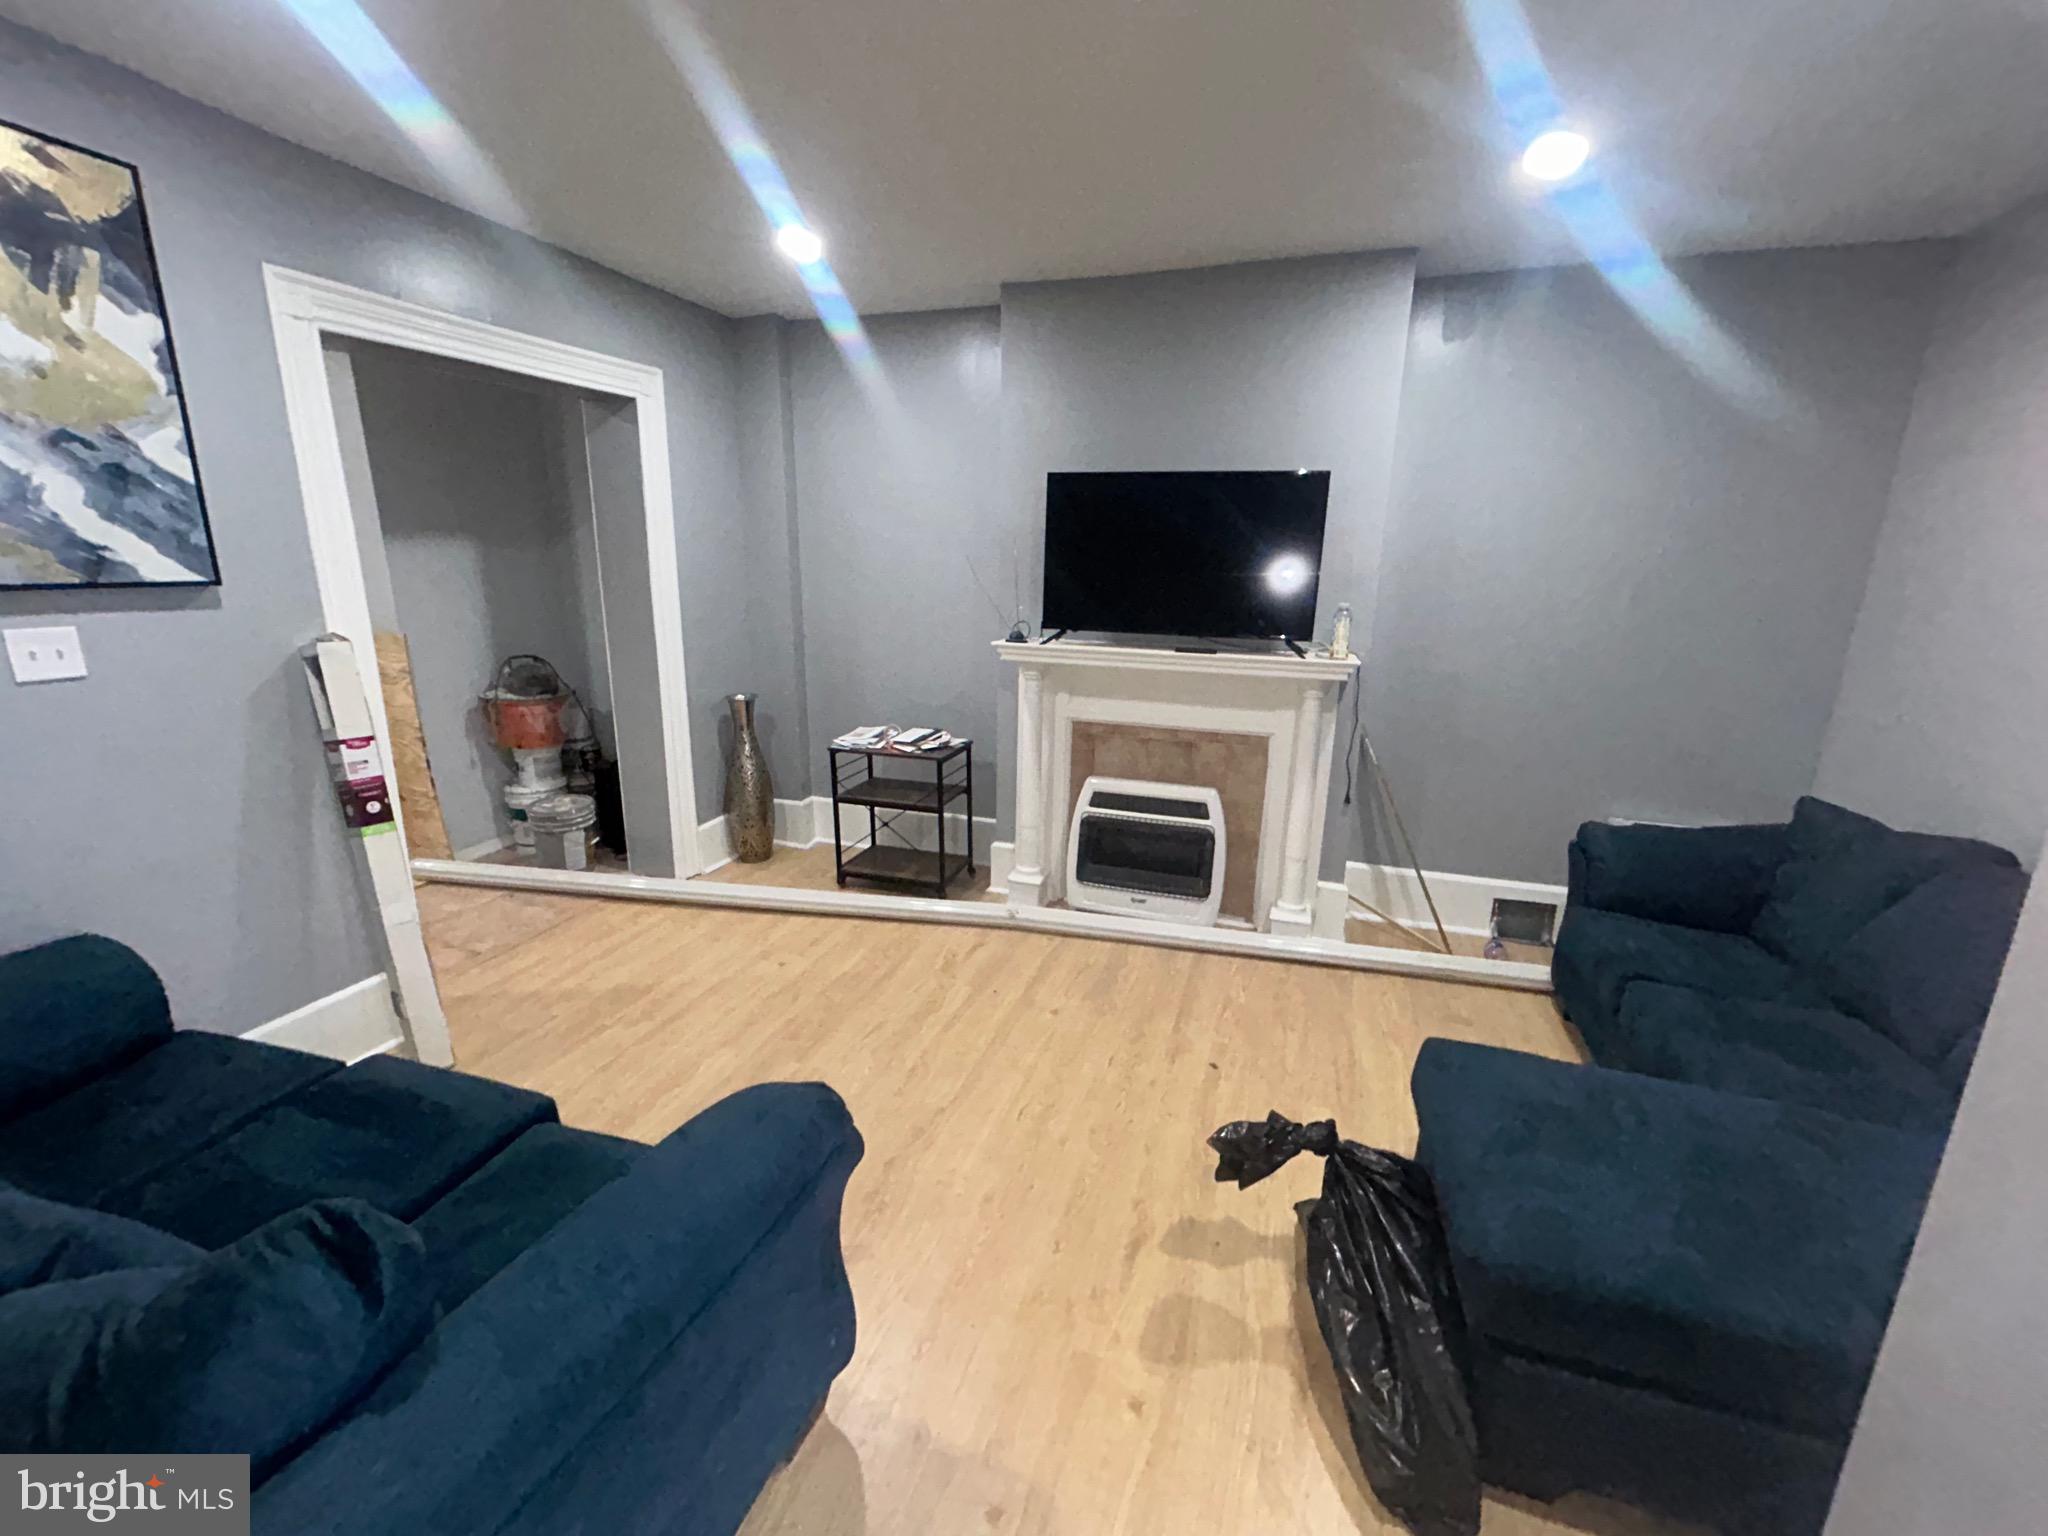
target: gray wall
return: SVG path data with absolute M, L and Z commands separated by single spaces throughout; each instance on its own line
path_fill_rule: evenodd
M 653 636 L 654 620 L 644 527 L 638 410 L 631 402 L 586 395 L 576 407 L 594 525 L 598 529 L 605 582 L 604 622 L 610 637 Z M 677 873 L 669 832 L 669 795 L 663 716 L 655 649 L 652 643 L 613 643 L 608 653 L 629 869 L 640 875 L 671 877 Z M 704 779 L 708 768 L 716 776 L 715 733 L 700 728 L 708 710 L 699 708 L 692 747 L 698 778 L 699 818 L 708 817 Z
M 795 490 L 801 549 L 803 653 L 812 784 L 827 793 L 825 749 L 833 737 L 858 724 L 936 725 L 973 737 L 978 817 L 993 817 L 997 778 L 997 664 L 988 643 L 1005 633 L 1009 621 L 980 590 L 986 582 L 1007 607 L 1013 555 L 995 515 L 1001 329 L 995 309 L 880 317 L 867 326 L 887 389 L 879 394 L 860 384 L 818 324 L 790 326 L 786 334 Z
M 500 792 L 513 778 L 511 762 L 492 740 L 476 699 L 504 657 L 528 651 L 548 658 L 584 700 L 609 716 L 609 700 L 593 689 L 592 652 L 603 655 L 602 611 L 585 612 L 579 575 L 593 543 L 590 522 L 574 517 L 555 427 L 561 413 L 553 392 L 380 346 L 355 347 L 353 373 L 397 629 L 408 639 L 416 697 L 449 839 L 457 850 L 511 835 Z
M 575 628 L 568 638 L 569 659 L 558 663 L 576 683 L 602 749 L 616 759 L 619 750 L 611 688 L 609 651 L 614 641 L 608 636 L 604 595 L 604 566 L 593 498 L 593 474 L 582 415 L 587 398 L 569 390 L 550 388 L 540 393 L 542 442 L 549 478 L 559 498 L 567 526 L 562 550 L 567 563 L 568 601 Z M 621 574 L 615 579 L 647 582 L 644 515 L 634 519 L 622 552 L 618 535 L 604 540 Z M 665 763 L 656 755 L 628 760 L 625 771 L 665 774 Z M 651 632 L 641 636 L 620 636 L 616 644 L 653 647 Z
M 1939 311 L 1817 780 L 1817 791 L 1898 823 L 1983 836 L 2026 854 L 2040 841 L 2048 803 L 2048 200 L 2040 200 L 1968 241 Z
M 813 771 L 805 686 L 807 629 L 803 603 L 803 564 L 793 470 L 795 447 L 789 390 L 790 323 L 771 315 L 737 321 L 733 328 L 739 467 L 747 533 L 754 617 L 763 639 L 744 687 L 757 695 L 755 721 L 777 797 L 801 800 L 823 784 Z M 714 742 L 722 762 L 731 745 L 729 712 Z
M 1359 639 L 1371 634 L 1414 270 L 1411 253 L 1384 253 L 1269 262 L 1127 278 L 1006 285 L 1002 296 L 1002 539 L 1020 548 L 1026 599 L 1035 618 L 1040 594 L 1045 475 L 1052 470 L 1323 468 L 1333 473 L 1319 601 L 1321 636 L 1336 602 L 1351 601 Z M 1014 678 L 1002 682 L 1003 763 L 1014 751 Z M 1339 856 L 1346 833 L 1335 784 L 1324 860 Z M 1010 826 L 1012 787 L 1003 783 L 1001 821 Z
M 1779 405 L 1755 415 L 1701 380 L 1587 268 L 1426 282 L 1418 288 L 1402 404 L 1396 483 L 1365 701 L 1370 728 L 1427 869 L 1562 882 L 1566 844 L 1580 820 L 1611 815 L 1683 821 L 1777 818 L 1811 785 L 1880 524 L 1948 246 L 1917 244 L 1702 258 L 1676 264 L 1680 277 L 1777 384 Z M 1356 822 L 1353 857 L 1388 857 L 1385 831 Z
M 1828 1536 L 1944 1536 L 1948 1533 L 2019 1533 L 2042 1529 L 2041 1456 L 2048 1395 L 2039 1342 L 2042 1275 L 2048 1271 L 2048 1208 L 2038 1194 L 2048 1137 L 2040 1106 L 2040 1085 L 2048 1079 L 2048 1031 L 2041 1028 L 2042 997 L 2048 996 L 2048 887 L 2037 880 L 2029 896 L 1862 1409 L 1827 1528 Z
M 771 638 L 757 626 L 737 483 L 729 320 L 268 136 L 107 64 L 0 23 L 0 90 L 7 118 L 140 164 L 225 582 L 216 592 L 0 594 L 0 621 L 76 621 L 92 676 L 84 682 L 0 691 L 0 949 L 92 928 L 137 944 L 164 973 L 183 1024 L 243 1031 L 384 968 L 369 906 L 331 797 L 295 652 L 321 624 L 261 274 L 266 260 L 663 368 L 669 415 L 700 814 L 716 814 L 721 776 L 715 727 L 721 694 L 746 685 Z

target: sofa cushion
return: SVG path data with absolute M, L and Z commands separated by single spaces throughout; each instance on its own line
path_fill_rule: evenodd
M 197 1258 L 201 1250 L 182 1240 L 137 1222 L 87 1208 L 46 1200 L 0 1184 L 0 1296 L 29 1286 L 83 1278 L 115 1270 L 182 1264 Z
M 1610 1037 L 1602 1065 L 1736 1093 L 1807 1105 L 1857 1119 L 1918 1129 L 1944 1130 L 1953 1112 L 1953 1097 L 1934 1074 L 1860 1020 L 1832 1009 L 1713 997 L 1688 988 L 1639 981 L 1626 988 L 1615 1033 Z
M 210 1248 L 219 1246 L 312 1199 L 355 1197 L 402 1220 L 410 1220 L 530 1126 L 556 1118 L 552 1100 L 530 1091 L 394 1057 L 373 1057 L 317 1082 L 269 1108 L 214 1145 L 110 1196 L 106 1206 Z
M 407 1227 L 359 1203 L 332 1201 L 293 1212 L 225 1249 L 181 1266 L 129 1270 L 22 1290 L 0 1298 L 0 1443 L 23 1452 L 118 1453 L 146 1446 L 157 1452 L 248 1453 L 254 1477 L 360 1397 L 391 1363 L 421 1340 L 432 1318 L 432 1293 L 419 1240 Z
M 441 1305 L 449 1311 L 581 1205 L 589 1196 L 627 1171 L 648 1149 L 640 1143 L 545 1123 L 528 1130 L 416 1218 L 413 1225 L 423 1239 Z
M 1810 796 L 1798 800 L 1788 835 L 1788 855 L 1750 932 L 1769 952 L 1811 971 L 1825 968 L 1848 937 L 1911 891 L 1943 871 L 1961 866 L 2018 866 L 2010 852 L 1973 839 L 1894 831 L 1883 823 Z
M 139 954 L 114 940 L 95 935 L 77 935 L 0 957 L 0 1123 L 47 1103 L 96 1076 L 111 1071 L 167 1040 L 173 1031 L 168 1003 L 160 980 Z
M 1822 978 L 1830 996 L 1918 1061 L 1941 1075 L 1952 1093 L 1960 1093 L 1982 1031 L 2029 884 L 2027 874 L 2016 867 L 1986 865 L 1936 875 L 1854 933 L 1839 949 Z
M 1843 1119 L 1823 1112 L 1626 1073 L 1558 1063 L 1464 1042 L 1426 1041 L 1413 1077 L 1423 1162 L 1436 1186 L 1468 1325 L 1503 1348 L 1586 1373 L 1658 1389 L 1682 1400 L 1750 1415 L 1792 1430 L 1846 1439 L 1853 1424 L 1941 1153 L 1942 1138 Z
M 1690 987 L 1716 995 L 1768 1001 L 1826 1001 L 1796 971 L 1748 938 L 1674 926 L 1585 907 L 1568 908 L 1553 954 L 1553 984 L 1560 1007 L 1579 1029 L 1596 1061 L 1606 1062 L 1607 1041 L 1617 1021 L 1623 992 L 1633 981 L 1652 980 Z
M 1787 851 L 1787 828 L 1784 824 L 1693 826 L 1590 822 L 1581 825 L 1568 850 L 1569 902 L 1684 927 L 1747 935 Z
M 106 1208 L 110 1197 L 124 1185 L 151 1178 L 162 1169 L 203 1149 L 280 1099 L 340 1069 L 328 1058 L 238 1038 L 184 1031 L 133 1061 L 0 1128 L 0 1177 L 51 1199 Z

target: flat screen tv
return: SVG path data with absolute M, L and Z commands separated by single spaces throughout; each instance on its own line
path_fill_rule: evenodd
M 1209 638 L 1303 639 L 1313 633 L 1330 473 L 1323 470 L 1204 472 L 1055 472 L 1048 475 L 1042 629 Z

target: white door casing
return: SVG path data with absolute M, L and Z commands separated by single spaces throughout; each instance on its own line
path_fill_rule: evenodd
M 370 608 L 323 349 L 324 337 L 347 337 L 471 363 L 630 401 L 636 410 L 669 815 L 668 835 L 679 879 L 700 871 L 665 389 L 662 370 L 268 264 L 263 270 L 325 629 L 348 637 L 361 659 L 375 656 Z M 389 933 L 393 921 L 418 925 L 417 902 L 409 882 L 379 914 Z M 380 741 L 389 744 L 389 724 L 381 689 L 370 685 L 366 690 Z M 393 797 L 399 836 L 405 838 L 403 809 Z

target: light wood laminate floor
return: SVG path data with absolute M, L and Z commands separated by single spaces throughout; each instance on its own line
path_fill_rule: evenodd
M 1294 1203 L 1317 1192 L 1321 1163 L 1307 1156 L 1249 1192 L 1216 1183 L 1205 1136 L 1221 1122 L 1279 1111 L 1301 1119 L 1332 1115 L 1346 1136 L 1406 1152 L 1416 1133 L 1406 1078 L 1422 1039 L 1443 1034 L 1572 1058 L 1577 1045 L 1544 996 L 1272 961 L 997 930 L 643 904 L 431 885 L 419 893 L 460 1067 L 553 1094 L 565 1122 L 652 1141 L 728 1092 L 764 1079 L 822 1078 L 845 1095 L 868 1146 L 850 1187 L 844 1235 L 860 1321 L 857 1351 L 809 1438 L 756 1504 L 745 1536 L 1083 1536 L 1396 1531 L 1363 1488 L 1305 1291 Z M 1664 1529 L 1616 1507 L 1575 1500 L 1557 1508 L 1489 1499 L 1487 1536 L 1578 1530 L 1633 1534 Z

